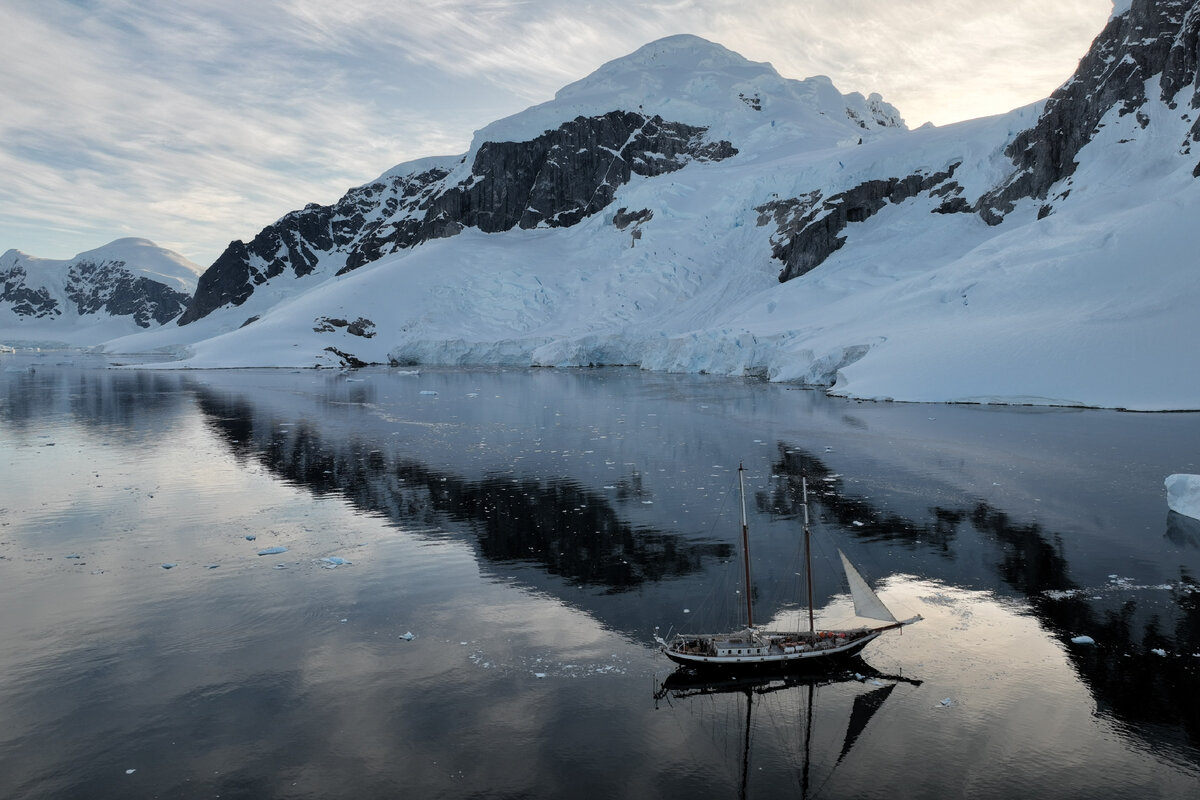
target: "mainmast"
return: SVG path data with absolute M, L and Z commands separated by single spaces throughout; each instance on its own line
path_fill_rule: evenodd
M 808 614 L 811 634 L 815 633 L 815 628 L 813 604 L 813 589 L 811 555 L 811 537 L 809 523 L 806 476 L 802 475 L 802 490 L 803 524 L 805 560 Z
M 739 462 L 739 488 L 741 503 L 741 522 L 744 566 L 745 574 L 745 586 L 747 617 L 747 628 L 753 628 L 753 618 L 751 588 L 751 576 L 748 537 L 748 526 L 746 512 L 744 482 L 744 465 Z

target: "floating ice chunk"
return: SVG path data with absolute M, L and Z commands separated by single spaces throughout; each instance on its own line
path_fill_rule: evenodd
M 413 640 L 415 638 L 414 634 L 410 631 L 400 636 L 399 638 L 409 641 Z
M 1085 635 L 1082 635 L 1071 638 L 1071 642 L 1075 644 L 1086 645 L 1094 645 L 1095 641 L 1092 637 Z
M 421 390 L 418 394 L 429 396 L 437 396 L 438 392 L 434 390 Z
M 326 568 L 334 568 L 338 566 L 353 564 L 353 563 L 341 557 L 333 556 L 322 558 L 321 560 L 326 563 Z
M 1200 475 L 1188 474 L 1172 474 L 1165 479 L 1168 507 L 1173 511 L 1193 518 L 1200 519 Z
M 856 520 L 852 522 L 852 525 L 856 527 L 863 527 L 864 523 Z
M 65 556 L 65 558 L 70 559 L 79 559 L 83 557 L 79 554 L 72 553 Z
M 687 614 L 690 613 L 690 609 L 689 608 L 685 608 L 684 610 L 683 608 L 683 613 Z
M 125 774 L 129 775 L 132 774 L 136 772 L 136 768 L 125 769 Z
M 948 697 L 940 701 L 940 705 L 943 707 L 950 707 L 954 704 L 952 698 Z
M 275 564 L 273 568 L 277 570 L 283 570 L 288 568 L 286 564 L 285 564 L 279 563 L 281 564 Z
M 221 565 L 217 564 L 207 564 L 206 566 L 205 564 L 205 569 L 209 569 L 210 570 L 218 568 Z
M 172 569 L 177 566 L 177 563 L 171 563 L 169 562 L 161 564 L 161 567 L 166 570 Z
M 1165 650 L 1160 648 L 1153 648 L 1150 652 L 1161 657 L 1165 657 L 1167 654 Z
M 284 553 L 289 549 L 285 546 L 273 546 L 261 550 L 256 553 L 260 556 Z
M 248 541 L 253 541 L 257 538 L 255 534 L 247 534 L 244 538 Z
M 542 679 L 547 677 L 547 673 L 541 672 L 536 672 L 538 673 L 533 673 L 535 678 Z

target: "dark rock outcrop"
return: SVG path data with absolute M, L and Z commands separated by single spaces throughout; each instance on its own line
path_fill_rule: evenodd
M 568 227 L 606 207 L 612 200 L 617 188 L 629 181 L 632 175 L 655 176 L 678 170 L 692 160 L 719 160 L 737 154 L 730 142 L 704 142 L 704 128 L 668 122 L 657 116 L 649 118 L 635 112 L 614 111 L 599 117 L 579 117 L 528 142 L 485 143 L 478 151 L 469 181 L 450 188 L 432 200 L 417 239 L 422 240 L 451 234 L 464 227 L 475 227 L 486 232 L 499 232 L 518 227 L 526 229 L 541 226 Z
M 800 276 L 817 267 L 845 243 L 846 237 L 841 234 L 848 224 L 864 222 L 889 203 L 900 203 L 926 192 L 933 194 L 937 186 L 948 183 L 959 163 L 955 163 L 945 171 L 931 174 L 916 173 L 900 178 L 869 180 L 822 200 L 818 190 L 799 197 L 771 202 L 755 208 L 759 213 L 758 224 L 762 226 L 774 221 L 778 231 L 772 238 L 773 256 L 785 264 L 778 279 L 783 282 Z
M 336 274 L 344 274 L 388 254 L 434 239 L 452 236 L 470 226 L 489 233 L 521 228 L 570 226 L 606 207 L 632 175 L 654 176 L 676 171 L 692 161 L 720 160 L 738 153 L 729 141 L 707 141 L 706 129 L 626 111 L 614 111 L 597 117 L 579 117 L 526 142 L 485 142 L 477 152 L 467 180 L 447 186 L 448 170 L 439 168 L 393 177 L 350 191 L 334 206 L 311 205 L 287 215 L 258 234 L 249 244 L 235 240 L 199 280 L 197 290 L 179 324 L 187 324 L 224 305 L 242 305 L 260 285 L 289 271 L 297 278 L 312 272 L 323 258 L 339 264 Z
M 43 318 L 60 316 L 62 312 L 58 302 L 44 287 L 31 287 L 26 284 L 27 272 L 20 264 L 15 264 L 9 268 L 0 272 L 0 303 L 10 305 L 13 313 L 22 317 Z
M 144 276 L 134 276 L 122 261 L 95 262 L 79 260 L 69 269 L 66 290 L 68 299 L 75 304 L 79 315 L 93 314 L 103 311 L 114 316 L 130 316 L 141 329 L 164 324 L 179 316 L 189 299 L 188 295 Z
M 1145 87 L 1147 79 L 1161 74 L 1161 102 L 1173 108 L 1180 103 L 1187 87 L 1194 91 L 1186 101 L 1192 109 L 1200 107 L 1200 95 L 1196 91 L 1197 63 L 1200 58 L 1200 7 L 1192 0 L 1134 0 L 1129 12 L 1111 19 L 1080 63 L 1073 77 L 1050 96 L 1035 126 L 1017 135 L 1005 151 L 1017 168 L 1004 183 L 982 196 L 974 207 L 988 224 L 998 224 L 1013 208 L 1016 200 L 1024 198 L 1045 199 L 1052 186 L 1075 173 L 1077 153 L 1094 137 L 1105 114 L 1116 107 L 1120 116 L 1133 114 L 1143 129 L 1150 120 L 1141 110 L 1147 101 Z M 1192 138 L 1200 141 L 1200 119 L 1192 126 Z
M 345 329 L 347 333 L 363 338 L 372 338 L 376 335 L 375 324 L 370 320 L 360 317 L 351 322 L 343 319 L 327 317 L 321 317 L 316 320 L 313 328 L 314 332 L 322 333 L 333 332 L 339 329 Z
M 342 254 L 344 271 L 370 262 L 392 251 L 389 246 L 398 239 L 389 229 L 400 226 L 395 218 L 416 212 L 418 204 L 426 200 L 448 173 L 445 169 L 431 169 L 393 177 L 351 190 L 332 206 L 310 204 L 301 210 L 291 212 L 262 230 L 249 244 L 234 240 L 199 279 L 196 291 L 179 323 L 183 325 L 203 317 L 224 305 L 240 305 L 253 294 L 256 287 L 286 272 L 300 278 L 313 272 L 322 256 Z

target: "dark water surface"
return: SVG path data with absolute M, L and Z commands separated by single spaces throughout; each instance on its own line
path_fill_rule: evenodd
M 117 371 L 80 357 L 0 356 L 0 798 L 646 797 L 1196 797 L 1200 775 L 1200 522 L 1167 512 L 1163 479 L 1172 472 L 1200 473 L 1200 415 L 855 403 L 778 385 L 628 371 Z M 900 617 L 920 613 L 926 621 L 872 644 L 848 671 L 813 678 L 746 676 L 720 684 L 691 681 L 654 649 L 653 632 L 721 628 L 738 624 L 736 467 L 746 464 L 757 620 L 789 625 L 797 607 L 800 474 L 808 475 L 818 556 L 845 549 Z M 836 574 L 814 581 L 819 618 L 833 625 L 852 614 Z

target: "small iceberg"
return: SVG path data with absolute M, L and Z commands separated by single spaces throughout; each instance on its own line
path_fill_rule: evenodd
M 244 538 L 248 541 L 253 541 L 257 538 L 255 534 L 247 534 Z
M 272 546 L 258 551 L 257 555 L 262 556 L 267 555 L 280 554 L 286 552 L 289 549 L 285 546 Z
M 407 641 L 412 641 L 415 637 L 412 632 L 407 632 L 399 637 L 399 638 L 403 639 Z
M 1094 645 L 1095 641 L 1092 637 L 1085 635 L 1082 635 L 1071 638 L 1071 642 L 1075 644 L 1084 645 Z
M 1167 493 L 1167 501 L 1169 509 L 1185 516 L 1200 519 L 1200 475 L 1188 474 L 1174 474 L 1167 477 L 1164 481 Z
M 321 560 L 324 564 L 324 567 L 330 569 L 345 565 L 351 565 L 351 562 L 341 557 L 333 556 L 322 558 Z
M 177 566 L 177 563 L 164 563 L 160 565 L 164 570 L 168 570 L 173 568 Z

